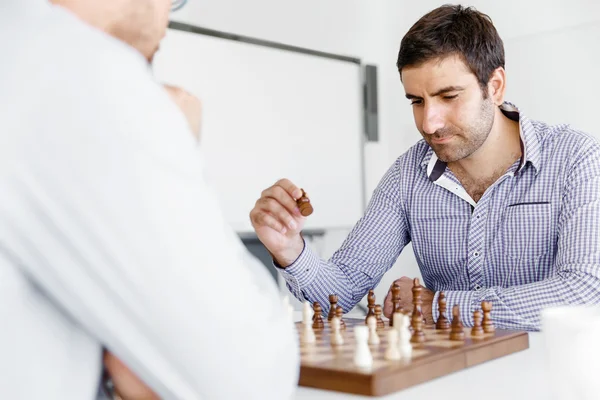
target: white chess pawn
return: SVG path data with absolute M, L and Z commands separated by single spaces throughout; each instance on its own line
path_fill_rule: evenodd
M 409 317 L 406 315 L 402 315 L 402 318 L 400 318 L 399 331 L 399 350 L 403 358 L 410 358 L 412 355 L 412 345 L 410 342 L 411 337 L 411 333 L 409 329 L 410 323 Z
M 369 329 L 369 336 L 368 343 L 371 345 L 377 345 L 380 343 L 380 339 L 378 335 L 376 330 L 377 328 L 377 320 L 375 316 L 371 316 L 367 318 L 367 325 Z
M 330 339 L 332 345 L 342 345 L 344 342 L 343 338 L 340 331 L 340 320 L 337 316 L 332 318 L 331 322 L 332 330 L 331 334 Z
M 304 302 L 303 307 L 303 328 L 301 338 L 302 343 L 308 344 L 316 342 L 316 337 L 314 331 L 312 327 L 312 318 L 314 311 L 311 306 L 309 302 Z
M 401 360 L 401 354 L 398 343 L 398 329 L 390 329 L 388 332 L 388 346 L 383 357 L 387 360 Z
M 356 367 L 361 368 L 371 368 L 373 364 L 373 357 L 370 350 L 368 343 L 368 327 L 364 325 L 354 326 L 355 341 L 356 347 L 355 346 L 354 356 L 353 360 Z

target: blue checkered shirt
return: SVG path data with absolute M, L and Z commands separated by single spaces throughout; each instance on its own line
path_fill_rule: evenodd
M 600 304 L 600 144 L 593 137 L 564 125 L 552 126 L 528 119 L 512 104 L 506 103 L 500 108 L 507 117 L 519 122 L 523 154 L 483 195 L 478 202 L 474 202 L 454 175 L 423 140 L 401 155 L 387 171 L 374 191 L 364 215 L 356 224 L 342 245 L 329 260 L 322 260 L 306 245 L 298 259 L 285 269 L 279 269 L 290 291 L 300 300 L 316 301 L 328 308 L 328 294 L 339 295 L 339 304 L 346 312 L 354 307 L 394 264 L 403 249 L 410 241 L 426 287 L 435 292 L 433 307 L 434 320 L 439 316 L 437 302 L 440 291 L 445 292 L 449 309 L 457 303 L 465 326 L 473 326 L 473 310 L 479 309 L 483 300 L 491 301 L 493 321 L 498 328 L 540 330 L 540 313 L 543 308 L 568 304 Z

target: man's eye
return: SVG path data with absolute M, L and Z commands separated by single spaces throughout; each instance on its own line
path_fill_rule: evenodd
M 454 94 L 456 95 L 450 95 L 442 97 L 447 100 L 449 100 L 454 99 L 458 97 L 458 94 Z
M 422 100 L 412 100 L 410 104 L 413 105 L 421 104 L 422 102 Z

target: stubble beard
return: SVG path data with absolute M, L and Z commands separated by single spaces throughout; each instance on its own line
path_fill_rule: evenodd
M 464 130 L 454 127 L 444 128 L 438 131 L 426 139 L 429 145 L 436 154 L 437 158 L 446 163 L 455 162 L 468 157 L 478 150 L 486 141 L 491 131 L 494 121 L 494 105 L 491 99 L 483 99 L 480 112 L 476 120 L 468 129 L 466 134 Z M 431 138 L 441 138 L 456 135 L 450 144 L 436 144 L 431 142 Z

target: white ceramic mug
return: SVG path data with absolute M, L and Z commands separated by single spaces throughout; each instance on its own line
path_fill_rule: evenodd
M 545 347 L 547 380 L 555 399 L 568 400 L 595 400 L 600 398 L 600 308 L 585 306 L 562 306 L 547 309 L 542 312 L 542 332 Z

